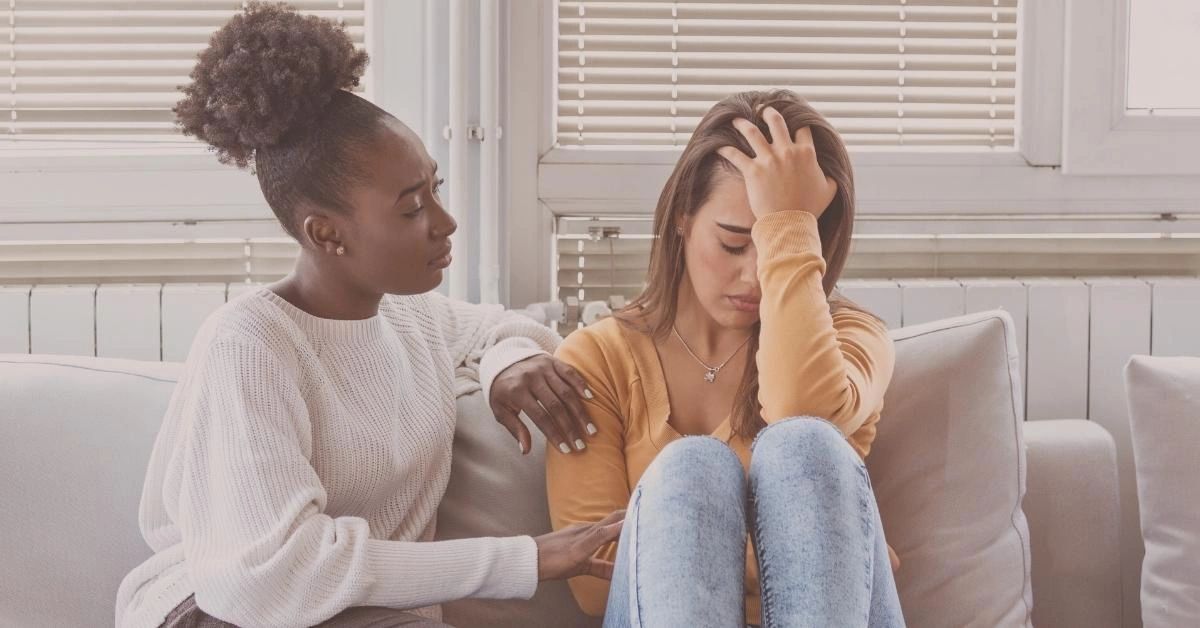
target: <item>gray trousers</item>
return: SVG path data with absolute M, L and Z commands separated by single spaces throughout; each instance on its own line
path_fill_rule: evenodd
M 454 628 L 449 625 L 401 610 L 372 606 L 362 606 L 349 608 L 320 624 L 318 628 Z M 168 615 L 160 628 L 239 628 L 235 625 L 210 616 L 198 607 L 193 595 L 187 598 Z

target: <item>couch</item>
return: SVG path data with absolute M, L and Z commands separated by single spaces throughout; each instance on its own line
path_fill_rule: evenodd
M 869 467 L 889 539 L 904 562 L 896 578 L 910 626 L 1043 626 L 1057 628 L 1119 626 L 1121 610 L 1117 536 L 1118 517 L 1116 463 L 1112 440 L 1099 425 L 1079 420 L 1024 421 L 1012 321 L 1005 312 L 992 311 L 896 330 L 897 366 Z M 180 369 L 180 364 L 41 355 L 0 355 L 0 550 L 0 628 L 112 626 L 114 596 L 122 576 L 149 554 L 136 520 L 145 469 L 158 426 Z M 548 529 L 541 447 L 522 459 L 478 393 L 460 398 L 452 480 L 439 514 L 438 537 L 542 533 Z M 564 583 L 549 582 L 529 601 L 467 600 L 445 605 L 446 620 L 458 626 L 588 626 L 595 622 L 579 613 Z

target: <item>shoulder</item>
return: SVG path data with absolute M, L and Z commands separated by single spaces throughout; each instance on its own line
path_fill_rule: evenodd
M 631 380 L 635 371 L 633 355 L 629 335 L 639 333 L 615 318 L 609 317 L 568 334 L 556 352 L 556 357 L 580 371 L 587 379 L 602 378 L 618 388 L 617 383 L 623 381 L 627 382 Z
M 561 354 L 604 360 L 611 360 L 629 353 L 629 346 L 625 336 L 626 330 L 622 329 L 625 325 L 613 317 L 609 317 L 569 333 L 565 338 L 558 351 Z
M 304 342 L 304 335 L 292 319 L 268 298 L 256 291 L 244 294 L 228 302 L 209 315 L 198 330 L 188 357 L 188 363 L 200 360 L 214 353 L 233 352 L 276 360 L 282 365 L 296 366 L 299 358 L 298 349 Z

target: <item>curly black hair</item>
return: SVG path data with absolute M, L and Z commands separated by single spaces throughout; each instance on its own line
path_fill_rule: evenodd
M 252 2 L 213 35 L 207 48 L 199 54 L 182 98 L 173 109 L 182 132 L 208 143 L 221 162 L 243 168 L 253 166 L 266 200 L 286 230 L 299 240 L 295 211 L 302 201 L 340 212 L 346 209 L 341 190 L 356 180 L 358 150 L 372 141 L 387 113 L 349 90 L 358 85 L 369 59 L 365 52 L 356 50 L 342 26 L 318 17 L 301 15 L 283 3 Z

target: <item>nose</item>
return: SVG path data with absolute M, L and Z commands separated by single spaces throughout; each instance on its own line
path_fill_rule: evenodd
M 435 238 L 443 238 L 448 237 L 456 232 L 458 226 L 456 221 L 442 205 L 440 202 L 434 202 L 437 212 L 438 218 L 431 223 L 431 234 Z
M 750 285 L 758 286 L 757 266 L 756 253 L 752 248 L 743 256 L 744 260 L 741 264 L 739 270 L 739 280 L 745 284 Z

